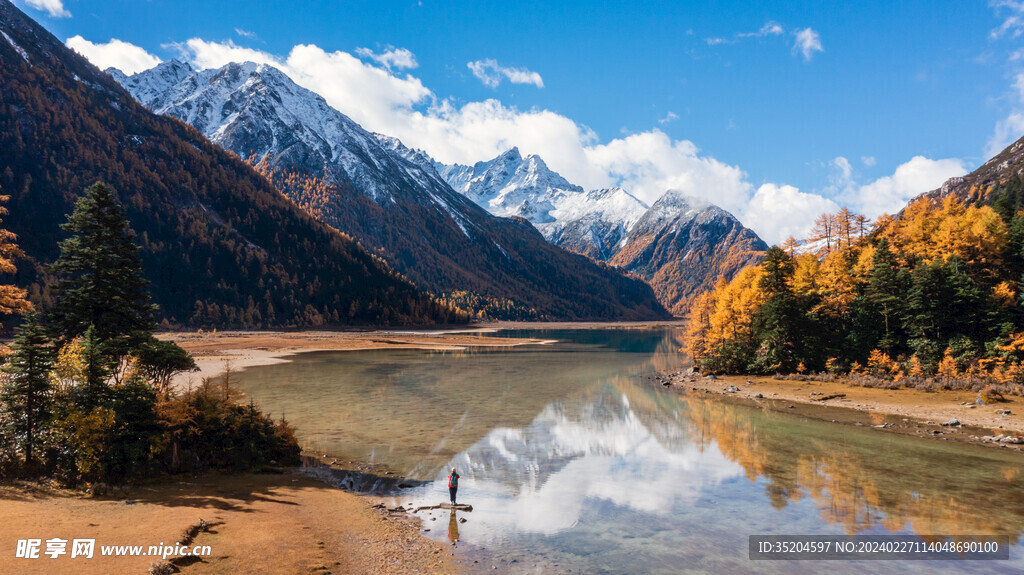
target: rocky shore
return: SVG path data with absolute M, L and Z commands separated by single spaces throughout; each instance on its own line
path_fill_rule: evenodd
M 646 376 L 651 383 L 682 392 L 716 395 L 773 410 L 796 413 L 813 418 L 903 434 L 933 437 L 943 440 L 982 444 L 1021 451 L 1024 446 L 1024 398 L 1008 397 L 1006 402 L 994 403 L 980 402 L 977 392 L 956 390 L 926 391 L 910 388 L 888 389 L 856 386 L 843 381 L 816 381 L 809 378 L 798 380 L 759 377 L 702 375 L 691 369 Z

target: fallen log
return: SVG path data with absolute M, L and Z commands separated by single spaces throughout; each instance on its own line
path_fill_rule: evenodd
M 847 394 L 831 394 L 833 395 L 828 395 L 813 399 L 813 401 L 823 402 L 832 399 L 841 398 L 845 398 Z

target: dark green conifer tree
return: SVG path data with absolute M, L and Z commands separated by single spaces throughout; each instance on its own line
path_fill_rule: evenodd
M 22 324 L 11 347 L 12 352 L 3 368 L 10 378 L 0 391 L 0 406 L 12 424 L 15 438 L 20 442 L 24 453 L 26 469 L 32 469 L 35 448 L 49 423 L 52 405 L 52 392 L 49 374 L 54 362 L 55 352 L 43 328 L 38 323 L 35 313 L 29 313 L 24 316 Z
M 890 249 L 887 240 L 883 238 L 879 241 L 873 256 L 873 266 L 864 295 L 866 299 L 881 320 L 883 336 L 878 346 L 885 351 L 892 351 L 897 341 L 896 332 L 901 324 L 901 316 L 908 280 L 906 271 L 901 269 L 895 256 Z
M 99 340 L 94 326 L 90 325 L 82 337 L 83 380 L 73 391 L 76 404 L 85 411 L 104 405 L 110 397 L 110 389 L 107 382 L 111 371 L 110 360 L 105 352 L 104 343 Z
M 767 250 L 763 264 L 764 273 L 760 280 L 759 284 L 766 297 L 765 301 L 754 316 L 752 326 L 755 337 L 760 343 L 750 369 L 762 373 L 777 371 L 791 372 L 800 361 L 805 315 L 799 300 L 792 290 L 791 282 L 795 267 L 793 259 L 787 252 L 776 245 Z
M 155 308 L 151 302 L 133 234 L 122 210 L 109 188 L 100 181 L 87 188 L 62 228 L 71 235 L 60 243 L 60 256 L 50 269 L 58 279 L 53 287 L 53 304 L 49 315 L 57 337 L 64 342 L 84 334 L 93 325 L 97 336 L 112 356 L 120 357 L 149 339 L 156 327 L 153 317 Z

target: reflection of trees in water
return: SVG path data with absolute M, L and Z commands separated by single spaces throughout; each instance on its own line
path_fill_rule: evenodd
M 910 530 L 920 535 L 949 533 L 1004 534 L 1019 537 L 1024 526 L 1024 514 L 1019 455 L 995 452 L 975 447 L 927 443 L 923 440 L 826 425 L 725 402 L 720 399 L 683 396 L 678 400 L 686 406 L 688 426 L 697 441 L 713 442 L 726 457 L 742 466 L 751 482 L 760 477 L 767 479 L 766 492 L 776 509 L 809 495 L 826 521 L 841 525 L 852 535 L 879 526 L 891 531 Z

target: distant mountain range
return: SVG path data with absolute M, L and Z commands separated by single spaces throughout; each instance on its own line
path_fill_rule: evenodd
M 213 144 L 193 128 L 175 120 L 150 113 L 115 82 L 5 0 L 0 0 L 0 190 L 11 197 L 2 227 L 12 230 L 29 259 L 19 261 L 18 283 L 27 287 L 36 304 L 48 301 L 41 264 L 55 260 L 63 233 L 59 227 L 84 189 L 98 179 L 114 187 L 141 246 L 143 266 L 162 319 L 172 324 L 219 327 L 315 326 L 330 324 L 443 323 L 459 319 L 451 309 L 409 283 L 351 239 L 310 216 L 234 155 Z
M 729 279 L 746 265 L 757 263 L 767 246 L 754 232 L 746 228 L 732 215 L 716 206 L 671 190 L 650 206 L 620 188 L 585 191 L 553 171 L 536 154 L 523 158 L 516 147 L 491 160 L 470 166 L 435 164 L 438 171 L 456 190 L 494 214 L 523 217 L 532 222 L 550 242 L 566 249 L 608 262 L 641 277 L 651 285 L 662 304 L 676 315 L 685 314 L 692 299 L 697 295 L 712 288 L 721 275 Z
M 669 317 L 647 284 L 607 266 L 549 244 L 523 217 L 496 217 L 454 190 L 424 153 L 409 149 L 393 138 L 369 133 L 342 113 L 328 106 L 323 98 L 297 85 L 275 67 L 250 63 L 230 64 L 215 70 L 195 70 L 181 62 L 171 61 L 129 77 L 115 70 L 107 71 L 142 103 L 156 113 L 172 116 L 194 126 L 213 142 L 253 161 L 274 184 L 314 216 L 351 236 L 380 255 L 415 284 L 452 299 L 468 291 L 489 301 L 507 301 L 512 309 L 530 311 L 539 319 L 655 319 Z
M 490 161 L 480 162 L 473 166 L 434 164 L 440 174 L 458 191 L 495 215 L 521 217 L 533 223 L 551 243 L 598 260 L 608 260 L 615 254 L 629 229 L 648 209 L 647 205 L 620 188 L 614 188 L 585 192 L 583 188 L 572 184 L 550 169 L 539 156 L 533 155 L 523 158 L 518 149 L 514 147 Z

